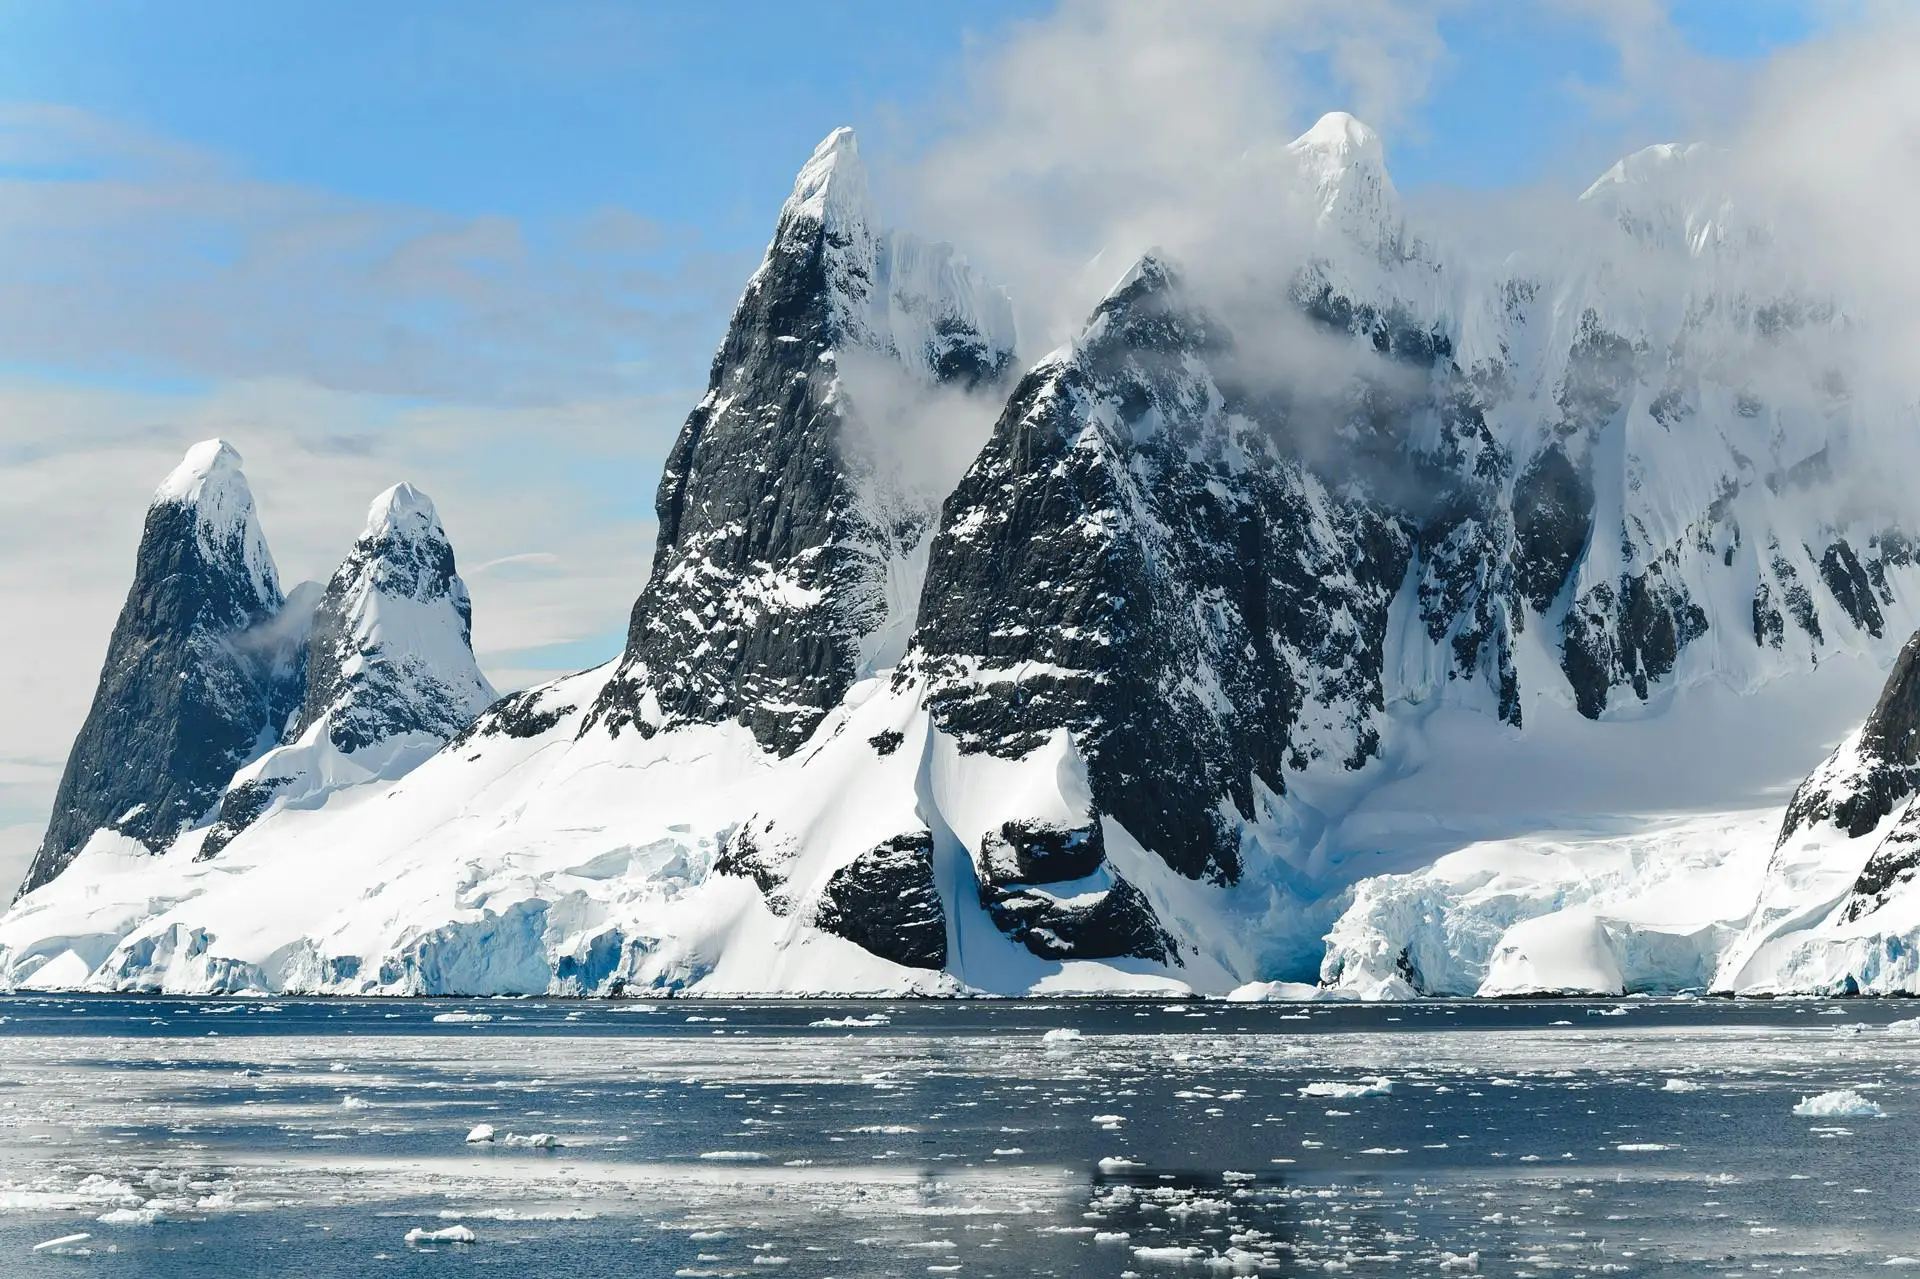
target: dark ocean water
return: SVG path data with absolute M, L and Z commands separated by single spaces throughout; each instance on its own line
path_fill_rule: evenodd
M 196 1000 L 0 997 L 0 1275 L 435 1275 L 481 1269 L 582 1279 L 605 1275 L 1497 1275 L 1920 1274 L 1920 1027 L 1893 1027 L 1920 1007 L 1860 1001 L 1231 1006 L 1212 1004 Z M 1796 1116 L 1803 1099 L 1847 1089 L 1879 1115 Z M 471 1230 L 472 1243 L 408 1241 L 409 1231 Z

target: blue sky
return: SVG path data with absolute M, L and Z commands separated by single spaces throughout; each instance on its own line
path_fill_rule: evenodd
M 184 6 L 134 0 L 0 0 L 0 100 L 62 103 L 184 140 L 230 158 L 253 176 L 375 200 L 539 219 L 616 205 L 738 245 L 758 245 L 797 164 L 815 140 L 841 122 L 881 135 L 917 116 L 936 120 L 959 82 L 967 47 L 987 45 L 1051 7 L 1036 0 L 976 0 L 964 5 L 900 4 L 884 0 L 744 1 L 705 5 L 586 2 L 504 3 L 201 0 Z M 1590 123 L 1571 82 L 1605 83 L 1618 72 L 1618 51 L 1571 6 L 1496 3 L 1457 7 L 1439 23 L 1450 53 L 1411 135 L 1394 150 L 1395 175 L 1404 188 L 1434 181 L 1493 187 L 1553 174 L 1570 136 L 1622 132 L 1608 122 Z M 1700 53 L 1735 60 L 1756 58 L 1815 32 L 1817 9 L 1780 0 L 1697 0 L 1672 6 L 1673 27 Z
M 0 462 L 19 501 L 0 505 L 0 594 L 16 608 L 43 596 L 63 626 L 0 628 L 0 701 L 17 711 L 0 748 L 0 857 L 11 829 L 36 833 L 125 585 L 145 496 L 188 442 L 218 432 L 242 448 L 284 578 L 323 577 L 355 533 L 368 496 L 405 477 L 437 497 L 474 590 L 476 647 L 502 687 L 610 657 L 647 571 L 659 461 L 703 385 L 712 347 L 801 161 L 831 127 L 854 124 L 881 194 L 909 205 L 941 144 L 974 135 L 1008 146 L 997 94 L 1046 88 L 1012 83 L 1010 52 L 1053 39 L 1069 80 L 1125 44 L 1122 4 L 989 0 L 963 5 L 852 0 L 709 3 L 258 0 L 0 0 Z M 1746 71 L 1819 33 L 1844 7 L 1770 0 L 1560 0 L 1542 1 L 1315 0 L 1256 23 L 1275 84 L 1253 97 L 1282 139 L 1330 108 L 1375 109 L 1401 189 L 1544 187 L 1572 194 L 1626 149 L 1703 130 L 1735 108 Z M 1171 12 L 1216 23 L 1260 0 L 1221 0 Z M 1048 145 L 1073 143 L 1070 119 Z

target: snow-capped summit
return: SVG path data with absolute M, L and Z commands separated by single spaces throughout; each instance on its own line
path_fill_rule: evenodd
M 1724 153 L 1702 143 L 1664 143 L 1648 146 L 1617 161 L 1580 196 L 1581 203 L 1611 219 L 1633 240 L 1649 250 L 1681 250 L 1692 257 L 1733 252 L 1764 237 L 1760 227 L 1743 222 L 1725 184 Z
M 216 438 L 195 443 L 154 492 L 152 505 L 183 507 L 193 510 L 196 540 L 203 556 L 212 561 L 237 557 L 255 584 L 256 593 L 263 598 L 279 596 L 275 568 L 257 519 L 253 494 L 242 469 L 242 455 L 229 442 Z
M 444 539 L 444 531 L 441 527 L 435 506 L 429 497 L 409 483 L 402 481 L 375 497 L 370 504 L 361 540 L 399 536 L 413 541 L 423 537 Z
M 403 482 L 381 493 L 370 505 L 365 529 L 333 576 L 315 613 L 306 665 L 306 690 L 297 715 L 286 727 L 281 746 L 235 775 L 199 854 L 214 856 L 244 829 L 277 807 L 314 806 L 342 786 L 403 776 L 473 721 L 497 696 L 471 653 L 471 600 L 456 570 L 453 550 L 430 498 Z
M 868 227 L 873 220 L 866 170 L 860 158 L 854 129 L 843 126 L 830 133 L 817 147 L 796 178 L 793 190 L 783 208 L 783 215 L 814 219 L 837 231 Z
M 1346 112 L 1336 111 L 1322 116 L 1314 125 L 1285 148 L 1297 164 L 1310 189 L 1316 221 L 1323 227 L 1337 228 L 1368 249 L 1388 254 L 1398 248 L 1402 236 L 1399 198 L 1386 167 L 1384 148 L 1376 131 Z
M 1303 163 L 1318 162 L 1330 170 L 1346 169 L 1360 164 L 1384 169 L 1384 150 L 1377 132 L 1349 112 L 1337 110 L 1325 113 L 1307 130 L 1289 144 L 1289 150 L 1301 158 Z
M 46 836 L 22 889 L 24 893 L 52 879 L 97 835 L 124 837 L 157 852 L 206 813 L 233 772 L 269 743 L 298 697 L 299 626 L 283 616 L 283 597 L 237 451 L 219 439 L 196 444 L 156 491 L 146 517 L 131 587 L 113 634 L 93 705 L 69 757 Z

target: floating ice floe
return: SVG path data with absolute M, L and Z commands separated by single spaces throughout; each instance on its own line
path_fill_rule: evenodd
M 447 1012 L 435 1015 L 432 1019 L 434 1023 L 451 1024 L 472 1024 L 487 1023 L 494 1020 L 492 1014 L 468 1012 Z
M 485 1143 L 490 1143 L 495 1140 L 496 1132 L 493 1125 L 482 1123 L 474 1126 L 470 1129 L 464 1140 L 468 1144 Z
M 552 1133 L 539 1133 L 528 1135 L 509 1134 L 503 1139 L 503 1144 L 509 1147 L 519 1147 L 541 1149 L 550 1149 L 559 1147 L 561 1143 Z
M 1884 1115 L 1883 1108 L 1852 1089 L 1840 1089 L 1802 1098 L 1793 1108 L 1793 1115 L 1805 1117 L 1836 1118 L 1857 1118 L 1880 1117 Z
M 809 1023 L 809 1028 L 860 1028 L 882 1026 L 890 1023 L 891 1018 L 884 1014 L 874 1013 L 863 1017 L 822 1018 Z
M 1662 1087 L 1662 1091 L 1677 1093 L 1695 1092 L 1700 1091 L 1702 1086 L 1696 1082 L 1681 1078 L 1667 1078 Z
M 1302 1086 L 1298 1091 L 1301 1097 L 1347 1099 L 1388 1095 L 1393 1091 L 1393 1085 L 1391 1079 L 1376 1076 L 1354 1083 L 1338 1081 L 1319 1081 Z
M 724 1150 L 702 1152 L 697 1158 L 705 1161 L 716 1162 L 753 1163 L 767 1161 L 769 1157 L 765 1153 L 754 1151 Z
M 1080 1040 L 1084 1037 L 1078 1029 L 1070 1028 L 1055 1028 L 1047 1031 L 1042 1035 L 1042 1042 L 1048 1044 L 1070 1044 Z
M 440 1243 L 455 1244 L 473 1244 L 476 1239 L 475 1231 L 463 1225 L 455 1225 L 438 1229 L 414 1228 L 408 1231 L 404 1239 L 405 1243 L 411 1246 Z

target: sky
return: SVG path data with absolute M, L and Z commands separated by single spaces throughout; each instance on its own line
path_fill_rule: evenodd
M 1569 200 L 1621 153 L 1730 127 L 1771 67 L 1876 18 L 1872 4 L 1704 1 L 1223 0 L 1192 7 L 1127 0 L 982 0 L 962 6 L 858 0 L 688 5 L 598 2 L 219 0 L 164 6 L 132 0 L 0 0 L 0 700 L 0 880 L 8 881 L 38 839 L 68 745 L 85 714 L 152 488 L 194 440 L 220 434 L 242 450 L 283 580 L 324 579 L 352 541 L 372 495 L 404 478 L 436 497 L 473 593 L 479 658 L 503 690 L 613 657 L 651 557 L 653 496 L 665 450 L 700 393 L 730 306 L 762 251 L 796 168 L 833 127 L 856 127 L 883 212 L 955 240 L 1029 305 L 1049 288 L 1021 211 L 1059 214 L 1059 175 L 1079 194 L 1066 251 L 1098 251 L 1120 208 L 1149 223 L 1174 195 L 1194 200 L 1221 148 L 1293 136 L 1329 108 L 1351 109 L 1381 130 L 1402 193 L 1439 202 L 1463 192 L 1538 191 Z

